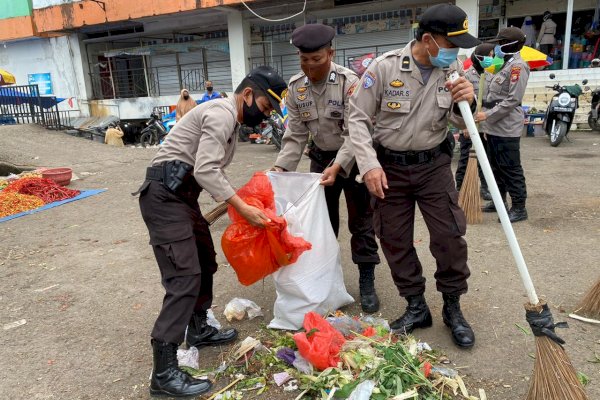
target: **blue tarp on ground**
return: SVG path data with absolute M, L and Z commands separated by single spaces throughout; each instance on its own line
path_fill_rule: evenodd
M 96 195 L 103 192 L 108 189 L 95 189 L 93 190 L 81 190 L 81 193 L 77 196 L 73 198 L 68 199 L 47 204 L 41 207 L 20 213 L 0 218 L 0 223 L 4 222 L 24 216 L 32 214 L 52 208 L 71 202 L 83 199 L 92 196 Z
M 38 97 L 26 92 L 21 91 L 10 87 L 0 87 L 0 105 L 16 105 L 27 104 L 38 105 Z M 65 98 L 58 98 L 54 96 L 40 96 L 39 104 L 42 108 L 46 109 L 54 107 L 57 104 L 65 100 Z

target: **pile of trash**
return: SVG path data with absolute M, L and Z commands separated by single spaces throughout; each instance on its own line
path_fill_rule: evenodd
M 284 331 L 262 329 L 259 338 L 248 337 L 223 356 L 224 361 L 215 371 L 197 371 L 197 364 L 185 368 L 192 376 L 207 378 L 217 382 L 229 381 L 227 385 L 209 397 L 215 400 L 254 398 L 270 390 L 289 392 L 289 399 L 350 399 L 354 400 L 415 399 L 457 399 L 482 400 L 486 398 L 483 390 L 479 389 L 479 397 L 470 396 L 464 383 L 457 371 L 447 367 L 449 360 L 426 344 L 418 341 L 410 336 L 399 336 L 392 333 L 386 320 L 370 316 L 352 317 L 339 312 L 324 318 L 310 311 L 305 317 L 304 330 L 294 334 Z M 197 358 L 197 349 L 192 349 L 180 352 L 180 366 L 190 365 L 186 360 Z

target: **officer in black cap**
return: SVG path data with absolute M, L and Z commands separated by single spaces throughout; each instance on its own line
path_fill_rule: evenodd
M 527 85 L 530 72 L 528 64 L 522 59 L 520 52 L 525 42 L 526 37 L 522 30 L 516 27 L 502 28 L 496 38 L 489 42 L 495 43 L 494 53 L 496 57 L 504 58 L 504 64 L 501 69 L 496 75 L 486 73 L 486 81 L 482 111 L 476 114 L 475 119 L 480 122 L 481 131 L 486 133 L 488 157 L 503 200 L 506 204 L 506 193 L 510 194 L 511 200 L 511 207 L 508 213 L 512 223 L 529 219 L 526 207 L 527 192 L 525 178 L 520 155 L 520 140 L 523 129 L 524 113 L 522 107 L 522 101 Z M 495 212 L 496 208 L 492 201 L 483 207 L 483 212 Z
M 429 231 L 430 241 L 429 248 L 436 261 L 435 277 L 437 290 L 442 293 L 444 305 L 442 311 L 443 322 L 450 328 L 454 342 L 461 347 L 472 347 L 475 342 L 475 335 L 460 309 L 460 296 L 467 292 L 470 272 L 467 262 L 466 219 L 460 207 L 451 168 L 451 150 L 447 137 L 448 121 L 460 128 L 466 127 L 456 103 L 466 101 L 475 106 L 473 85 L 463 76 L 452 82 L 448 82 L 448 75 L 452 70 L 462 74 L 462 64 L 457 59 L 459 48 L 473 48 L 481 42 L 468 33 L 467 13 L 454 5 L 441 4 L 429 7 L 421 17 L 415 40 L 402 49 L 394 50 L 380 56 L 370 64 L 350 100 L 349 133 L 360 172 L 374 198 L 374 226 L 400 296 L 408 302 L 405 312 L 389 325 L 395 332 L 406 334 L 418 329 L 432 326 L 432 316 L 424 296 L 426 279 L 414 244 L 415 211 L 417 204 Z M 373 143 L 379 144 L 375 150 Z
M 199 210 L 198 197 L 204 189 L 218 201 L 225 201 L 233 207 L 252 225 L 261 227 L 268 218 L 262 211 L 246 203 L 239 197 L 224 175 L 223 170 L 231 161 L 234 153 L 240 124 L 255 126 L 270 115 L 273 110 L 280 112 L 279 104 L 286 88 L 285 82 L 271 67 L 257 67 L 243 80 L 231 98 L 219 98 L 192 108 L 172 129 L 148 168 L 145 181 L 139 190 L 141 213 L 149 231 L 150 241 L 161 273 L 162 283 L 166 292 L 161 310 L 151 333 L 154 359 L 154 365 L 149 389 L 152 395 L 180 397 L 197 396 L 211 389 L 211 384 L 208 380 L 194 379 L 179 369 L 177 361 L 177 347 L 185 340 L 188 346 L 199 347 L 228 343 L 236 339 L 238 332 L 234 329 L 219 330 L 207 324 L 207 310 L 211 307 L 213 295 L 213 275 L 217 269 L 214 248 L 208 225 Z
M 323 173 L 321 184 L 325 186 L 326 199 L 330 220 L 334 231 L 337 237 L 339 230 L 339 198 L 343 191 L 346 199 L 353 262 L 358 264 L 361 305 L 363 312 L 372 313 L 379 311 L 379 301 L 374 284 L 374 268 L 380 261 L 372 223 L 372 211 L 370 207 L 370 195 L 365 185 L 355 181 L 358 172 L 347 130 L 349 98 L 358 83 L 359 78 L 354 72 L 333 62 L 334 51 L 331 43 L 335 35 L 334 28 L 321 24 L 309 24 L 296 29 L 292 35 L 292 44 L 298 48 L 302 71 L 290 79 L 286 104 L 288 115 L 288 127 L 283 138 L 282 147 L 274 168 L 281 171 L 295 171 L 311 132 L 313 141 L 309 154 L 311 161 L 310 172 Z

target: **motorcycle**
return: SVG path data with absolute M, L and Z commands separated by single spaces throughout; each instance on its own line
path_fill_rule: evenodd
M 574 85 L 562 86 L 558 83 L 554 85 L 545 87 L 552 89 L 558 93 L 553 97 L 547 108 L 545 117 L 543 127 L 550 139 L 550 146 L 557 147 L 568 134 L 574 118 L 576 109 L 579 107 L 578 97 L 583 93 L 582 88 L 577 84 Z M 554 79 L 556 75 L 550 74 L 550 79 Z M 582 83 L 586 85 L 588 81 L 585 79 Z
M 282 140 L 284 132 L 285 132 L 284 123 L 281 117 L 277 113 L 273 112 L 270 117 L 261 123 L 261 132 L 262 138 L 260 139 L 260 143 L 265 143 L 269 138 L 270 144 L 274 145 L 277 150 L 281 150 Z M 259 143 L 258 139 L 256 143 Z
M 600 131 L 600 88 L 596 88 L 592 93 L 591 110 L 588 115 L 588 123 L 590 127 L 593 131 Z
M 140 142 L 143 147 L 151 146 L 161 144 L 167 134 L 167 131 L 164 126 L 162 122 L 162 117 L 160 112 L 154 110 L 151 114 L 150 119 L 146 123 L 146 128 L 142 129 L 141 135 Z

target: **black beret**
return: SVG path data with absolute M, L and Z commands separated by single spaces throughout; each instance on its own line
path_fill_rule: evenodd
M 308 53 L 318 51 L 331 43 L 335 35 L 335 30 L 329 26 L 321 24 L 308 24 L 294 30 L 292 34 L 291 43 L 303 53 Z

